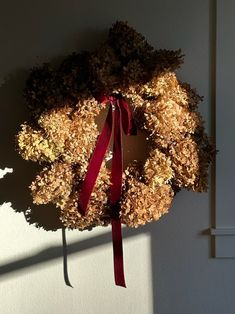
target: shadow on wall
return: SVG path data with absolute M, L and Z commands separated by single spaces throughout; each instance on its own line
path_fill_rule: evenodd
M 2 85 L 0 89 L 0 102 L 1 106 L 0 127 L 0 148 L 1 152 L 0 157 L 0 166 L 3 170 L 6 167 L 13 168 L 13 173 L 5 176 L 0 182 L 0 204 L 7 202 L 11 202 L 13 208 L 18 212 L 23 212 L 27 220 L 30 224 L 34 223 L 37 227 L 42 227 L 46 230 L 55 230 L 62 227 L 57 210 L 53 206 L 33 206 L 28 187 L 33 179 L 39 167 L 36 163 L 24 161 L 18 154 L 16 150 L 15 137 L 19 129 L 21 123 L 29 119 L 28 111 L 24 102 L 23 91 L 28 72 L 23 70 L 18 70 L 15 74 L 8 78 Z
M 17 69 L 15 73 L 6 78 L 0 86 L 0 103 L 1 107 L 0 126 L 0 169 L 9 168 L 13 168 L 13 173 L 6 175 L 0 182 L 0 205 L 6 202 L 10 202 L 13 209 L 17 212 L 23 212 L 28 223 L 33 224 L 37 227 L 41 227 L 47 231 L 54 231 L 63 227 L 59 217 L 59 211 L 52 205 L 44 205 L 36 206 L 32 204 L 32 198 L 30 194 L 29 186 L 37 173 L 42 167 L 35 163 L 23 160 L 18 154 L 16 150 L 15 137 L 19 130 L 22 123 L 30 119 L 29 111 L 25 103 L 23 95 L 26 80 L 29 74 L 29 69 Z M 80 33 L 76 33 L 76 41 L 78 38 L 78 48 L 84 47 L 88 50 L 92 49 L 100 41 L 106 36 L 106 32 L 97 32 L 97 30 L 88 29 Z M 58 64 L 64 56 L 58 56 L 49 62 L 53 65 Z M 74 42 L 75 38 L 71 38 L 67 45 L 70 46 L 70 41 Z M 28 46 L 24 49 L 31 49 Z
M 104 234 L 80 241 L 74 242 L 68 245 L 63 245 L 66 244 L 65 236 L 65 232 L 62 228 L 62 234 L 63 248 L 60 246 L 51 246 L 44 249 L 33 255 L 8 262 L 0 265 L 0 275 L 1 281 L 10 277 L 15 274 L 19 275 L 24 274 L 24 270 L 27 269 L 27 273 L 31 269 L 40 264 L 46 264 L 54 261 L 57 259 L 63 259 L 63 272 L 65 284 L 68 286 L 73 287 L 70 282 L 67 267 L 67 256 L 69 255 L 81 253 L 85 251 L 111 243 L 112 239 L 111 232 L 107 232 Z M 137 229 L 123 228 L 123 240 L 125 241 L 130 238 L 142 234 L 151 234 L 151 242 L 152 252 L 151 256 L 152 262 L 153 278 L 156 279 L 155 269 L 156 263 L 156 257 L 154 253 L 156 250 L 156 241 L 154 241 L 156 234 L 156 226 L 154 222 L 153 223 L 140 227 Z M 156 306 L 157 306 L 155 297 L 154 297 L 153 304 L 153 313 L 156 313 Z M 156 295 L 156 287 L 153 280 L 153 286 L 152 287 L 154 296 Z
M 0 87 L 0 103 L 1 107 L 0 124 L 0 149 L 2 153 L 0 155 L 0 169 L 9 168 L 13 168 L 13 173 L 7 174 L 4 178 L 0 180 L 0 206 L 5 202 L 10 202 L 13 209 L 17 212 L 23 213 L 27 222 L 47 231 L 55 231 L 62 228 L 62 246 L 51 246 L 40 251 L 36 254 L 16 260 L 9 261 L 0 265 L 0 276 L 1 280 L 10 278 L 15 274 L 22 274 L 27 268 L 27 271 L 41 264 L 52 262 L 57 259 L 63 259 L 64 275 L 65 284 L 70 285 L 67 268 L 67 255 L 80 253 L 98 246 L 102 246 L 112 242 L 112 237 L 110 232 L 81 241 L 77 241 L 66 246 L 65 232 L 62 224 L 59 218 L 59 211 L 52 205 L 43 205 L 37 206 L 32 204 L 32 198 L 30 194 L 29 186 L 37 173 L 41 168 L 39 164 L 29 161 L 24 161 L 17 152 L 16 148 L 15 137 L 19 130 L 22 123 L 30 119 L 29 111 L 24 100 L 23 93 L 25 83 L 30 71 L 23 69 L 19 69 L 5 80 Z M 123 238 L 126 239 L 144 233 L 150 233 L 155 228 L 153 224 L 136 229 L 123 228 Z M 140 137 L 133 139 L 131 145 L 135 148 L 134 155 L 138 154 L 140 150 L 137 146 L 141 141 Z M 133 159 L 128 148 L 126 159 Z M 124 146 L 129 148 L 129 144 L 124 137 Z M 61 58 L 53 59 L 56 64 Z M 142 139 L 144 145 L 146 141 Z
M 36 254 L 15 261 L 15 260 L 2 265 L 0 265 L 0 275 L 1 279 L 7 278 L 10 273 L 20 271 L 26 268 L 32 267 L 42 263 L 47 263 L 59 258 L 63 258 L 63 251 L 61 246 L 51 246 L 44 249 Z M 81 241 L 77 241 L 68 245 L 67 246 L 67 254 L 70 255 L 80 253 L 86 250 L 94 249 L 92 248 L 105 245 L 112 241 L 110 232 L 87 239 Z M 144 226 L 137 229 L 123 228 L 123 238 L 125 239 L 145 233 L 151 233 L 154 228 L 154 223 L 147 226 Z

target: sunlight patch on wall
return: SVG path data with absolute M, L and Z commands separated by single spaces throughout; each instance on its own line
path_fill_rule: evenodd
M 13 168 L 9 168 L 5 167 L 4 169 L 0 169 L 0 179 L 1 179 L 8 173 L 13 173 Z
M 9 173 L 13 173 L 13 168 L 11 168 L 5 167 L 4 169 L 0 169 L 0 179 L 4 178 L 5 175 Z M 11 207 L 12 209 L 12 203 L 10 202 L 5 202 L 2 204 L 0 204 L 0 209 L 9 208 Z
M 12 208 L 13 210 L 12 203 L 10 202 L 5 202 L 2 204 L 0 204 L 0 209 L 4 209 L 2 210 Z

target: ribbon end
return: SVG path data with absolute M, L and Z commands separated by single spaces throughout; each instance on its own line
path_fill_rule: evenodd
M 112 229 L 113 247 L 114 267 L 114 272 L 115 284 L 124 288 L 126 288 L 125 278 L 124 273 L 123 252 L 122 243 L 122 233 L 121 222 L 119 218 L 118 219 L 113 218 L 111 222 L 112 224 Z
M 126 285 L 125 281 L 123 282 L 119 282 L 115 281 L 116 286 L 119 286 L 123 288 L 127 288 Z

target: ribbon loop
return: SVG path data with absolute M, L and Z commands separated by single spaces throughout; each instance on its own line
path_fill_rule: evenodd
M 131 112 L 127 103 L 122 97 L 120 100 L 118 100 L 120 104 L 120 107 L 122 115 L 122 126 L 125 134 L 128 135 L 136 135 L 136 127 L 135 127 Z

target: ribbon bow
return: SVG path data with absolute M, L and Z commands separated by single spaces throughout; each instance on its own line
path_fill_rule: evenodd
M 122 189 L 123 156 L 122 141 L 122 128 L 126 135 L 134 135 L 136 132 L 133 122 L 131 112 L 127 103 L 122 96 L 116 95 L 118 96 L 102 96 L 97 98 L 98 101 L 102 103 L 110 104 L 106 120 L 97 141 L 96 146 L 88 166 L 87 172 L 81 188 L 79 200 L 80 210 L 81 214 L 85 215 L 87 210 L 88 203 L 97 178 L 109 144 L 113 133 L 114 138 L 113 143 L 113 153 L 111 175 L 110 205 L 111 211 L 112 238 L 113 244 L 114 268 L 115 284 L 121 286 L 126 287 L 124 273 L 123 259 L 122 236 L 121 223 L 119 215 L 120 207 L 120 200 Z

